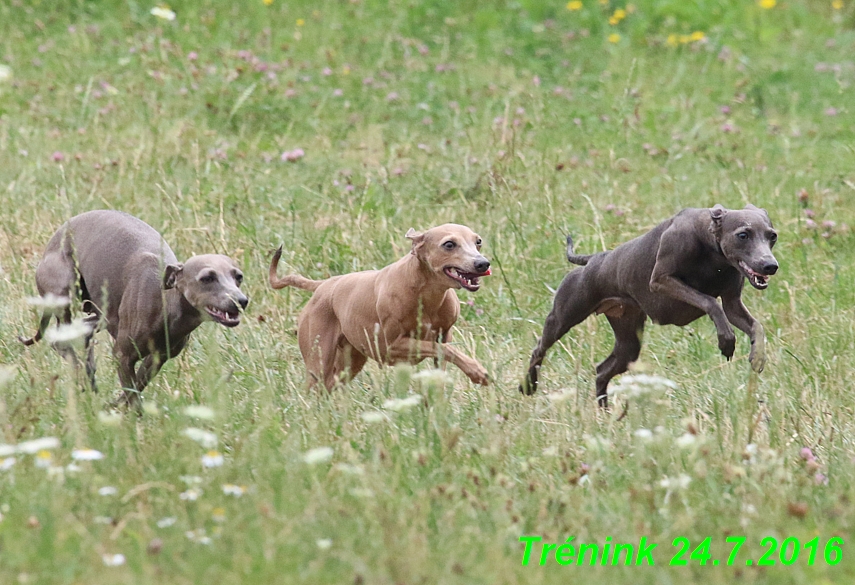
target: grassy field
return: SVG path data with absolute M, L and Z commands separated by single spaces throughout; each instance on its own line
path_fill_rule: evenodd
M 282 583 L 424 584 L 439 583 L 851 583 L 855 575 L 855 425 L 852 388 L 855 304 L 855 135 L 855 5 L 850 1 L 646 1 L 517 2 L 204 0 L 173 3 L 174 21 L 156 16 L 145 2 L 2 0 L 0 15 L 0 444 L 0 485 L 0 583 L 99 584 Z M 516 390 L 557 286 L 567 270 L 562 239 L 572 232 L 580 254 L 608 249 L 645 231 L 685 206 L 766 207 L 781 237 L 775 252 L 782 268 L 764 293 L 746 289 L 744 302 L 767 329 L 769 364 L 760 376 L 750 374 L 747 339 L 740 333 L 734 361 L 722 359 L 709 318 L 683 328 L 648 326 L 639 369 L 676 384 L 633 401 L 625 416 L 596 409 L 593 367 L 611 351 L 612 332 L 602 316 L 573 329 L 547 357 L 538 395 L 524 398 Z M 50 234 L 69 216 L 100 207 L 132 212 L 162 232 L 180 259 L 207 252 L 229 253 L 244 269 L 250 304 L 243 324 L 232 331 L 206 323 L 145 391 L 145 415 L 111 415 L 103 409 L 119 388 L 107 333 L 98 336 L 100 394 L 83 393 L 75 370 L 45 343 L 26 349 L 15 338 L 34 331 L 35 268 Z M 265 270 L 274 247 L 285 244 L 283 268 L 315 278 L 384 266 L 408 251 L 405 232 L 451 221 L 467 224 L 481 234 L 495 273 L 476 294 L 463 292 L 455 343 L 485 364 L 496 384 L 477 388 L 452 366 L 444 378 L 418 368 L 369 368 L 333 394 L 307 392 L 294 329 L 307 292 L 268 289 Z M 522 535 L 538 535 L 547 543 L 656 542 L 655 566 L 560 566 L 552 553 L 541 567 L 539 543 L 524 567 Z M 813 566 L 804 547 L 793 564 L 759 565 L 765 537 L 819 541 Z M 710 536 L 710 560 L 702 567 L 703 548 L 684 566 L 668 566 L 680 536 L 697 546 Z M 731 567 L 727 537 L 747 538 Z M 843 538 L 842 556 L 824 556 L 827 541 Z M 104 459 L 80 461 L 80 449 L 97 449 Z M 413 394 L 424 397 L 410 408 L 391 401 Z

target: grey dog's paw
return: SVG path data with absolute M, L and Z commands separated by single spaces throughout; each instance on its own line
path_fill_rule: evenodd
M 718 336 L 718 346 L 723 356 L 730 360 L 733 356 L 735 352 L 736 339 L 734 334 L 731 332 L 728 334 Z

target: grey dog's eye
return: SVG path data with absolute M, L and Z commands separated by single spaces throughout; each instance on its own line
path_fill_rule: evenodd
M 777 242 L 778 236 L 776 233 L 772 233 L 769 238 L 771 240 L 769 241 L 773 243 Z
M 240 286 L 242 283 L 244 278 L 242 274 L 236 274 L 235 277 L 235 281 L 238 286 Z
M 737 234 L 737 236 L 740 240 L 744 240 L 748 239 L 749 236 L 747 232 L 741 232 Z
M 200 281 L 207 284 L 212 283 L 217 279 L 216 275 L 213 273 L 208 273 L 200 277 Z
M 446 241 L 448 242 L 443 243 L 443 247 L 447 250 L 453 250 L 456 246 L 455 242 L 451 241 Z

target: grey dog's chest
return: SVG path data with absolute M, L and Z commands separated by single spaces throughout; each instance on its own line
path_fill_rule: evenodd
M 717 297 L 734 284 L 734 280 L 739 278 L 738 270 L 727 264 L 712 263 L 700 261 L 678 272 L 675 276 L 693 289 L 713 297 Z

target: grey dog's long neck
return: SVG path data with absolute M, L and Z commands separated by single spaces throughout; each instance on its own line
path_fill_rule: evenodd
M 183 294 L 176 287 L 165 291 L 167 328 L 170 339 L 177 340 L 185 338 L 196 328 L 201 324 L 203 319 L 201 313 L 187 301 Z

